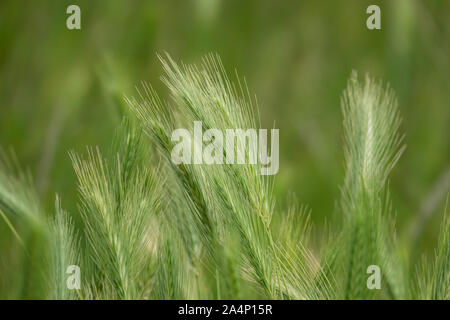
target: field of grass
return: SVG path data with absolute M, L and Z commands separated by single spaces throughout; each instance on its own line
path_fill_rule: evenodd
M 0 5 L 0 295 L 4 299 L 400 299 L 449 299 L 450 291 L 450 107 L 450 22 L 448 1 L 348 1 L 342 2 L 288 1 L 277 4 L 266 1 L 191 0 L 187 1 L 118 1 L 98 2 L 80 1 L 82 30 L 66 29 L 68 0 L 51 3 L 2 1 Z M 171 132 L 178 127 L 191 128 L 193 121 L 202 121 L 204 128 L 279 128 L 280 168 L 275 176 L 259 176 L 259 165 L 176 165 L 171 159 Z M 382 30 L 367 30 L 365 9 L 373 2 L 381 6 Z M 80 268 L 80 290 L 69 290 L 67 268 L 74 265 Z M 370 265 L 380 268 L 381 288 L 369 290 Z

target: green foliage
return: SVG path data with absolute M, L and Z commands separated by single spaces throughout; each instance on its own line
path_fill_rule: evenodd
M 201 121 L 205 129 L 259 128 L 245 82 L 238 80 L 236 86 L 229 80 L 218 57 L 210 54 L 200 65 L 178 65 L 170 57 L 160 58 L 165 72 L 162 80 L 171 93 L 171 103 L 163 102 L 149 85 L 143 84 L 138 91 L 138 98 L 126 98 L 130 113 L 117 132 L 109 155 L 104 156 L 98 148 L 88 148 L 85 156 L 70 152 L 78 183 L 81 226 L 76 226 L 57 198 L 55 218 L 48 218 L 42 213 L 36 196 L 22 175 L 14 174 L 9 165 L 0 163 L 0 214 L 14 239 L 23 246 L 23 266 L 43 276 L 41 282 L 46 291 L 19 292 L 17 296 L 62 299 L 190 299 L 194 298 L 345 299 L 405 298 L 415 296 L 420 298 L 447 299 L 449 292 L 449 218 L 444 224 L 433 268 L 424 267 L 424 275 L 415 281 L 420 284 L 420 294 L 413 293 L 419 284 L 410 284 L 398 249 L 388 190 L 388 176 L 403 151 L 399 112 L 393 92 L 368 77 L 361 83 L 353 73 L 342 100 L 344 124 L 346 174 L 342 189 L 341 214 L 334 217 L 342 226 L 339 235 L 329 234 L 329 241 L 312 244 L 310 212 L 292 202 L 287 212 L 278 209 L 274 200 L 272 180 L 259 174 L 259 166 L 247 164 L 197 165 L 175 164 L 171 159 L 173 129 L 181 126 L 189 128 L 195 119 Z M 65 285 L 68 265 L 79 265 L 82 273 L 81 290 L 69 290 Z M 369 265 L 379 265 L 382 275 L 382 290 L 369 290 L 366 284 Z M 45 251 L 50 254 L 38 265 L 37 253 Z

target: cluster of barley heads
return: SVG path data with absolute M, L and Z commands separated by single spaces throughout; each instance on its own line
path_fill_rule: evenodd
M 387 188 L 389 174 L 404 150 L 403 137 L 399 132 L 400 118 L 395 97 L 391 89 L 368 77 L 360 81 L 353 73 L 341 99 L 344 119 L 345 176 L 338 214 L 334 219 L 339 231 L 330 232 L 319 250 L 313 250 L 310 239 L 311 227 L 308 211 L 293 200 L 287 212 L 275 208 L 271 178 L 259 174 L 259 164 L 194 165 L 176 164 L 170 159 L 174 143 L 170 137 L 174 129 L 192 127 L 193 121 L 201 121 L 205 129 L 258 128 L 252 100 L 243 81 L 230 82 L 218 57 L 212 55 L 205 58 L 200 65 L 178 65 L 168 56 L 161 60 L 164 70 L 163 82 L 170 91 L 170 102 L 162 101 L 149 85 L 142 84 L 135 97 L 126 98 L 129 114 L 118 129 L 110 149 L 102 152 L 97 148 L 88 148 L 82 154 L 71 152 L 70 157 L 78 180 L 79 212 L 71 213 L 64 211 L 64 200 L 56 197 L 54 213 L 43 212 L 29 175 L 19 170 L 14 159 L 2 155 L 0 162 L 0 220 L 12 237 L 1 246 L 3 272 L 0 283 L 2 297 L 65 299 L 240 299 L 257 298 L 280 299 L 448 299 L 450 295 L 450 224 L 447 216 L 443 224 L 433 263 L 425 262 L 420 266 L 411 266 L 397 244 L 394 219 Z M 368 288 L 368 266 L 378 266 L 381 278 L 379 289 Z M 68 286 L 69 266 L 78 266 L 80 279 L 78 288 Z M 75 213 L 81 223 L 74 223 Z

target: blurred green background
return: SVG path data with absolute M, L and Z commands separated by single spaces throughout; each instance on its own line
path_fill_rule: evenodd
M 123 95 L 135 95 L 134 87 L 142 81 L 149 81 L 163 97 L 168 98 L 168 93 L 159 79 L 162 69 L 155 54 L 167 51 L 177 61 L 196 63 L 207 53 L 217 51 L 230 75 L 236 69 L 247 81 L 251 92 L 257 96 L 263 128 L 275 126 L 280 129 L 280 170 L 275 179 L 275 190 L 279 207 L 284 208 L 288 192 L 294 192 L 300 202 L 312 207 L 312 218 L 319 236 L 327 220 L 338 213 L 339 188 L 343 180 L 342 123 L 340 98 L 352 69 L 375 76 L 389 83 L 397 91 L 408 148 L 392 174 L 390 186 L 401 241 L 413 244 L 413 255 L 432 254 L 450 183 L 450 1 L 416 1 L 412 0 L 378 1 L 372 0 L 326 1 L 196 0 L 174 1 L 2 1 L 0 5 L 0 146 L 5 149 L 13 148 L 22 167 L 30 168 L 44 207 L 53 212 L 55 192 L 61 196 L 65 208 L 76 214 L 77 193 L 75 177 L 67 150 L 82 151 L 85 145 L 97 145 L 106 149 L 125 110 Z M 366 9 L 372 3 L 381 7 L 382 31 L 366 29 Z M 66 9 L 72 3 L 81 7 L 81 30 L 68 30 Z

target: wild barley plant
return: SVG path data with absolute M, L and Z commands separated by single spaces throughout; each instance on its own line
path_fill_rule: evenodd
M 337 246 L 333 263 L 338 263 L 333 271 L 340 282 L 341 297 L 347 299 L 362 299 L 373 298 L 378 291 L 369 289 L 366 285 L 368 267 L 373 265 L 381 268 L 385 286 L 393 298 L 405 298 L 404 282 L 401 278 L 403 273 L 395 256 L 394 238 L 395 230 L 393 225 L 388 193 L 386 188 L 388 176 L 404 149 L 401 144 L 403 137 L 399 134 L 400 118 L 395 97 L 391 89 L 384 87 L 367 76 L 362 84 L 354 71 L 342 98 L 342 109 L 344 117 L 345 159 L 346 174 L 342 192 L 341 206 L 343 217 L 343 228 Z
M 180 127 L 191 128 L 193 121 L 201 121 L 205 129 L 242 129 L 259 127 L 245 82 L 238 79 L 236 86 L 229 80 L 218 57 L 210 54 L 200 65 L 178 65 L 170 57 L 160 58 L 165 74 L 162 79 L 172 95 L 170 102 L 163 102 L 149 85 L 143 84 L 138 90 L 137 98 L 125 98 L 131 112 L 119 129 L 109 155 L 105 156 L 96 148 L 88 148 L 85 156 L 70 152 L 78 182 L 82 226 L 76 225 L 57 199 L 54 218 L 49 218 L 44 214 L 28 180 L 5 161 L 0 162 L 0 214 L 21 252 L 7 252 L 25 276 L 33 268 L 34 279 L 19 279 L 4 286 L 10 290 L 15 289 L 15 296 L 60 299 L 171 299 L 198 298 L 345 299 L 404 298 L 449 299 L 450 224 L 448 217 L 442 229 L 435 260 L 431 267 L 425 263 L 417 272 L 417 278 L 409 279 L 406 275 L 406 266 L 396 247 L 394 219 L 388 193 L 388 176 L 404 149 L 399 131 L 400 117 L 393 91 L 367 76 L 362 83 L 353 72 L 342 99 L 344 121 L 345 163 L 346 173 L 342 191 L 340 215 L 334 218 L 343 225 L 339 234 L 329 234 L 329 246 L 324 242 L 321 257 L 310 248 L 310 234 L 309 211 L 293 204 L 286 214 L 275 209 L 271 180 L 259 174 L 260 165 L 241 165 L 175 164 L 170 157 L 175 143 L 170 139 L 174 129 Z M 66 267 L 77 264 L 82 271 L 81 290 L 69 290 L 66 285 Z M 370 290 L 367 286 L 367 268 L 374 265 L 380 268 L 382 276 L 382 290 Z
M 95 274 L 92 280 L 92 290 L 101 297 L 110 297 L 125 299 L 135 299 L 142 298 L 146 288 L 147 278 L 149 270 L 148 266 L 151 261 L 151 237 L 148 233 L 151 216 L 156 214 L 159 209 L 159 192 L 152 172 L 141 164 L 142 156 L 140 146 L 141 133 L 131 129 L 124 123 L 125 128 L 123 133 L 119 133 L 123 139 L 116 144 L 116 154 L 112 156 L 110 160 L 105 159 L 98 150 L 88 149 L 86 158 L 71 154 L 78 180 L 80 193 L 82 199 L 80 209 L 86 228 L 86 236 L 89 245 L 87 251 L 94 265 Z

